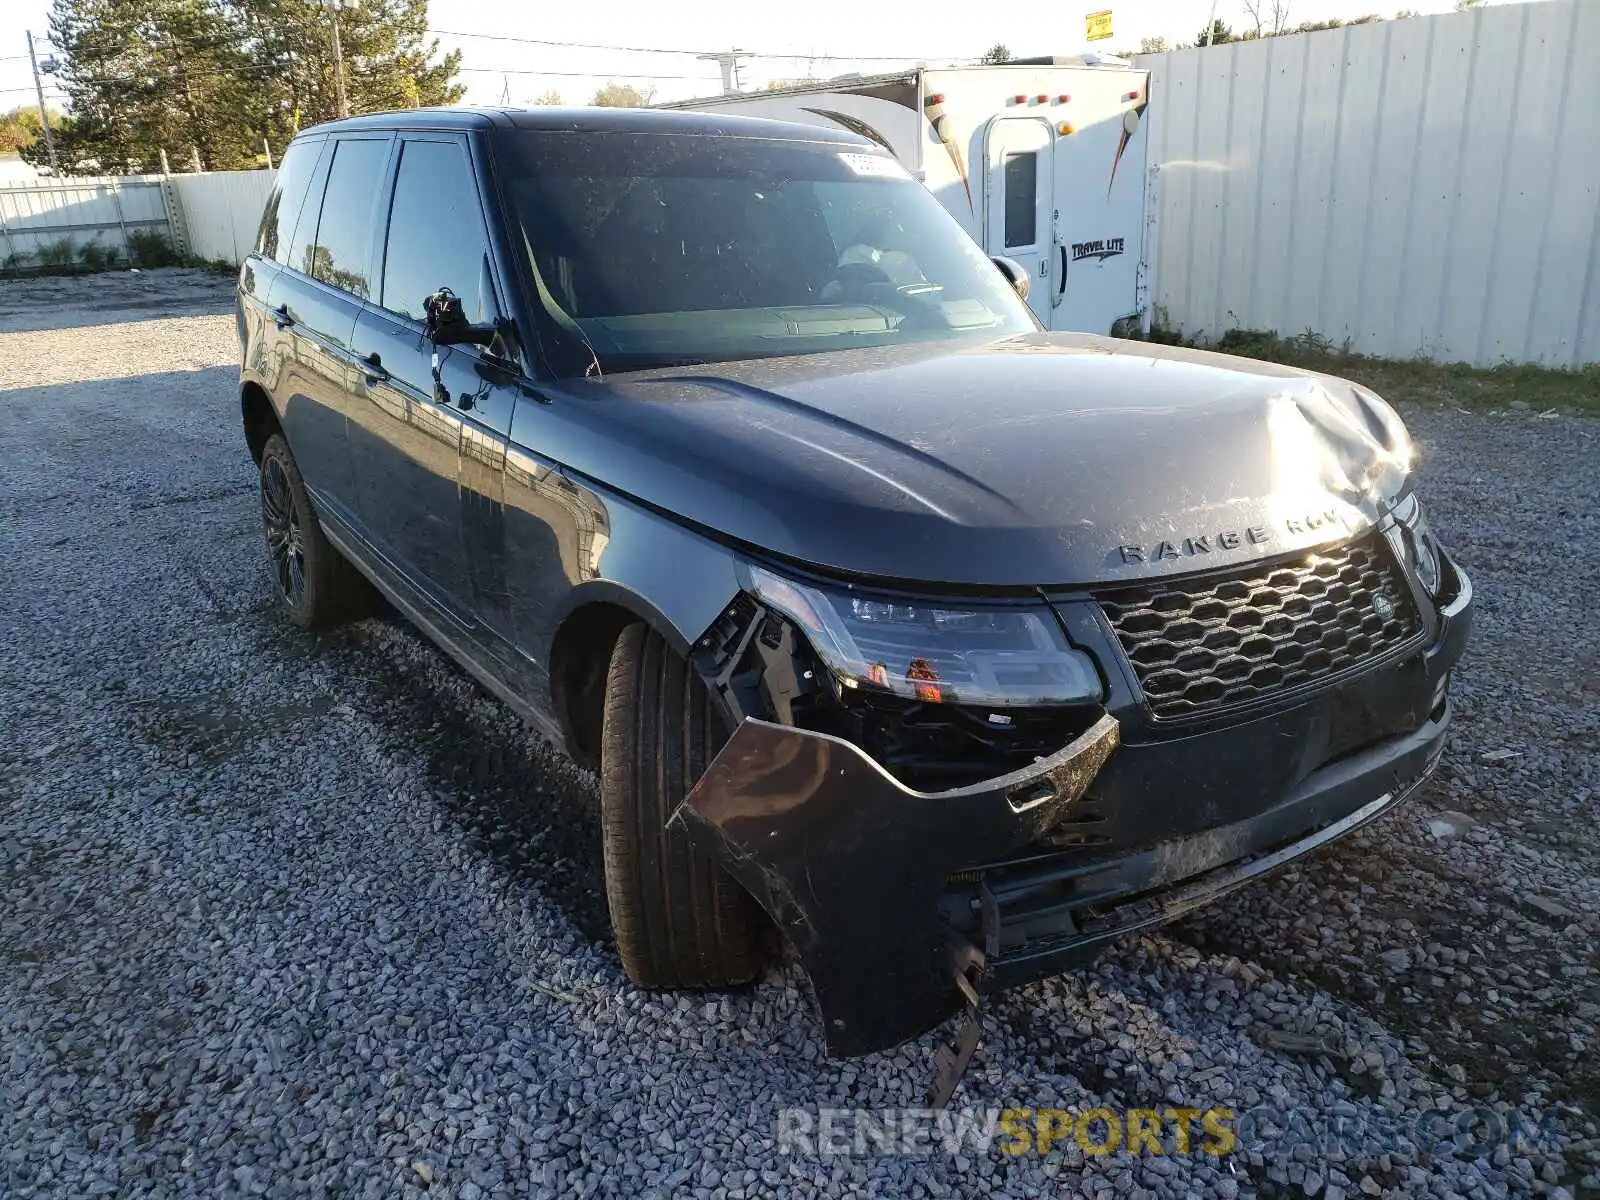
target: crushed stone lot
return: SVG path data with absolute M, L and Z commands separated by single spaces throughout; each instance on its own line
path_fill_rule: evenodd
M 1017 1155 L 973 1140 L 857 1154 L 853 1118 L 822 1139 L 823 1109 L 911 1109 L 923 1104 L 936 1038 L 848 1064 L 827 1061 L 798 971 L 782 966 L 738 994 L 671 997 L 631 988 L 606 940 L 590 786 L 397 617 L 373 619 L 320 638 L 294 629 L 273 605 L 252 469 L 238 424 L 231 281 L 197 271 L 0 283 L 0 1195 L 635 1195 L 737 1197 L 822 1191 L 895 1196 L 1600 1196 L 1600 828 L 1599 421 L 1410 409 L 1433 525 L 1474 577 L 1478 626 L 1455 689 L 1458 719 L 1441 770 L 1410 806 L 1212 909 L 1120 945 L 1096 965 L 997 998 L 953 1116 L 1009 1109 L 1233 1109 L 1239 1144 L 1228 1155 L 1179 1150 L 1168 1119 L 1163 1152 L 1088 1154 L 1075 1136 Z

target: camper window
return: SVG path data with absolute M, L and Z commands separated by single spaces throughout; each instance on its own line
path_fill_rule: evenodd
M 1038 161 L 1036 152 L 1008 153 L 1004 161 L 1004 242 L 1006 248 L 1030 246 L 1036 243 L 1036 205 Z

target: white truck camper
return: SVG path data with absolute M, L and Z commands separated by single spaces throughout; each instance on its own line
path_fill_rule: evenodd
M 661 107 L 746 114 L 851 130 L 887 148 L 926 186 L 987 252 L 1017 260 L 1034 279 L 1028 303 L 1047 329 L 1126 334 L 1145 325 L 1149 282 L 1146 247 L 1154 243 L 1147 224 L 1146 147 L 1149 72 L 1091 55 L 1080 58 L 1025 59 L 995 66 L 914 69 L 871 77 L 847 76 L 800 87 L 684 101 Z

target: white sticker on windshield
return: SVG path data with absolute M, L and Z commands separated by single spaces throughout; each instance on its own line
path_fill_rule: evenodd
M 861 153 L 841 152 L 837 157 L 858 176 L 903 179 L 909 179 L 910 175 L 896 159 L 883 155 Z

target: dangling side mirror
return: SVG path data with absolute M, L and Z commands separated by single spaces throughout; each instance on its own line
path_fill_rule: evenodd
M 1030 294 L 1031 284 L 1030 276 L 1017 261 L 1009 257 L 996 255 L 992 256 L 992 260 L 1001 273 L 1007 280 L 1020 299 L 1026 302 Z
M 449 287 L 442 287 L 424 299 L 425 327 L 427 335 L 435 345 L 454 345 L 463 344 L 489 346 L 499 334 L 498 326 L 492 323 L 474 324 L 467 321 L 461 299 Z

